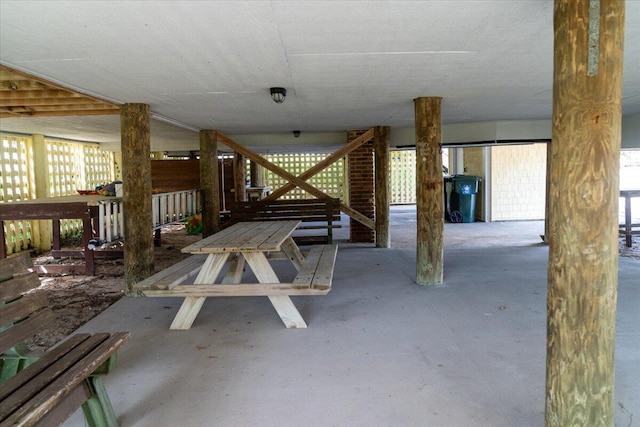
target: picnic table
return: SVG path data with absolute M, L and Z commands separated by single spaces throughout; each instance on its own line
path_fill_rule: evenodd
M 307 328 L 306 323 L 291 300 L 289 295 L 326 295 L 330 290 L 338 245 L 314 245 L 305 256 L 293 240 L 292 233 L 301 222 L 297 220 L 285 221 L 270 221 L 240 222 L 184 248 L 181 252 L 192 254 L 189 258 L 138 283 L 136 288 L 143 296 L 184 296 L 185 298 L 169 329 L 189 330 L 207 297 L 232 296 L 267 296 L 287 328 Z M 269 260 L 287 258 L 299 272 L 290 283 L 281 283 Z M 246 261 L 259 283 L 241 283 Z M 215 282 L 229 260 L 229 266 L 220 283 Z M 198 272 L 193 284 L 183 283 L 185 279 Z

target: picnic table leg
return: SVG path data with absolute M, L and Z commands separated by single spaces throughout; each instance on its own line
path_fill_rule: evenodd
M 291 236 L 285 240 L 281 247 L 282 249 L 292 262 L 298 271 L 300 270 L 304 261 L 304 257 L 301 252 L 299 248 Z
M 270 296 L 268 297 L 278 314 L 287 328 L 307 328 L 306 323 L 288 295 L 282 296 Z M 260 283 L 280 283 L 279 279 L 269 263 L 264 253 L 260 252 L 247 252 L 242 254 L 244 256 L 256 277 Z
M 186 297 L 174 319 L 170 327 L 171 330 L 189 330 L 203 305 L 206 297 Z M 210 254 L 207 258 L 194 283 L 199 284 L 213 284 L 229 256 L 229 253 L 221 254 Z
M 245 258 L 240 254 L 236 254 L 233 259 L 227 273 L 220 284 L 236 284 L 241 283 L 241 279 L 245 264 Z

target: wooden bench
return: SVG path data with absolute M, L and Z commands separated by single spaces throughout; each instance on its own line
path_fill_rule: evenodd
M 244 221 L 285 220 L 301 220 L 305 225 L 298 226 L 298 230 L 326 229 L 328 234 L 314 236 L 306 235 L 294 236 L 294 240 L 299 244 L 305 245 L 326 243 L 331 244 L 333 240 L 333 228 L 340 228 L 340 224 L 333 224 L 340 221 L 340 200 L 336 198 L 321 199 L 279 200 L 266 200 L 228 203 L 228 207 L 230 211 L 230 220 L 228 224 Z
M 200 255 L 193 255 L 166 269 L 159 272 L 136 284 L 134 288 L 139 295 L 154 297 L 214 297 L 231 296 L 326 295 L 331 289 L 334 269 L 338 246 L 334 244 L 326 245 L 313 245 L 307 253 L 295 278 L 289 283 L 282 283 L 266 284 L 262 283 L 242 284 L 188 284 L 184 283 L 187 279 L 196 275 L 202 266 L 205 258 Z
M 24 341 L 42 330 L 55 319 L 44 294 L 40 292 L 28 292 L 40 285 L 39 277 L 33 269 L 31 258 L 26 251 L 15 256 L 0 260 L 0 381 L 0 425 L 59 425 L 81 406 L 89 426 L 117 426 L 118 422 L 100 376 L 109 373 L 115 366 L 116 352 L 130 338 L 130 334 L 125 332 L 116 333 L 76 334 L 41 355 L 29 354 Z
M 206 255 L 191 255 L 176 263 L 135 284 L 134 288 L 140 295 L 144 295 L 144 290 L 164 290 L 171 289 L 192 277 L 195 277 L 201 269 L 206 259 Z

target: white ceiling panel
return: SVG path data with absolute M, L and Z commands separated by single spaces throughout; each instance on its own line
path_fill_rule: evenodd
M 216 128 L 228 134 L 287 134 L 296 128 L 308 132 L 337 132 L 380 125 L 396 127 L 414 126 L 413 99 L 422 96 L 443 96 L 443 123 L 460 123 L 484 120 L 517 120 L 551 118 L 553 66 L 553 0 L 329 1 L 30 1 L 2 0 L 0 4 L 0 63 L 115 103 L 147 103 L 155 115 L 185 127 L 169 132 L 169 124 L 153 128 L 152 144 L 192 145 L 194 130 Z M 38 132 L 112 144 L 119 142 L 118 118 L 0 118 L 1 131 Z M 640 113 L 640 25 L 640 0 L 627 0 L 623 97 L 625 114 Z M 269 87 L 284 86 L 288 92 L 285 103 L 277 105 L 269 98 Z

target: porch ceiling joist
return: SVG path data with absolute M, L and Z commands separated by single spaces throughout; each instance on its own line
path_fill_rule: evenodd
M 119 114 L 120 110 L 118 105 L 66 88 L 28 74 L 0 65 L 0 118 L 21 117 L 41 117 L 64 116 L 98 115 Z
M 330 196 L 304 181 L 304 180 L 290 173 L 278 166 L 270 162 L 266 159 L 258 154 L 239 144 L 220 132 L 217 132 L 218 141 L 238 153 L 243 155 L 253 161 L 265 168 L 288 180 L 292 184 L 319 198 L 329 198 Z M 340 208 L 342 212 L 371 229 L 375 229 L 375 225 L 374 221 L 341 202 Z

